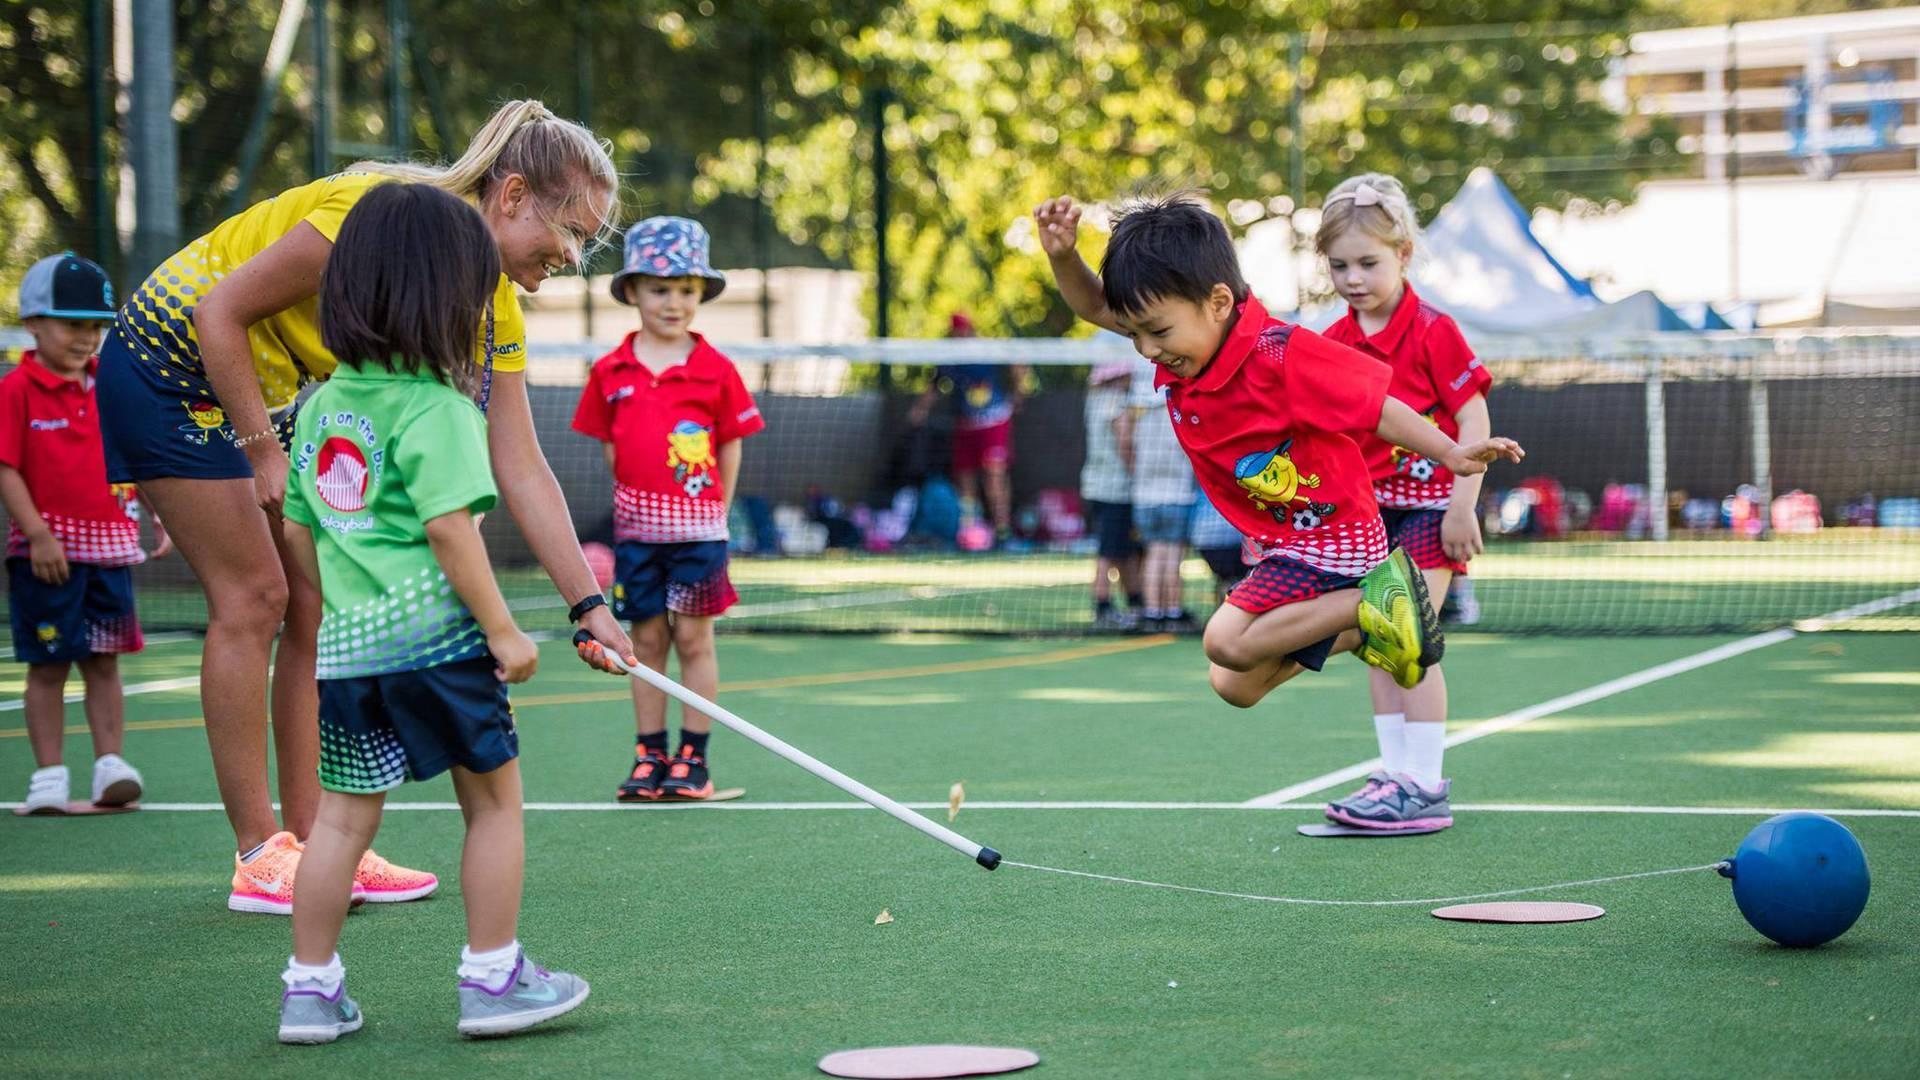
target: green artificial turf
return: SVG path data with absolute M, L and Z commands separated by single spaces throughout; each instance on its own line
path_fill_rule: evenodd
M 453 969 L 461 937 L 457 812 L 393 809 L 377 846 L 390 859 L 442 873 L 441 894 L 420 903 L 364 909 L 350 917 L 341 950 L 369 1026 L 330 1048 L 280 1048 L 272 1039 L 289 923 L 223 909 L 232 837 L 217 810 L 66 820 L 0 819 L 0 1075 L 189 1077 L 557 1075 L 809 1076 L 821 1054 L 851 1046 L 958 1041 L 1030 1046 L 1044 1059 L 1038 1077 L 1908 1075 L 1920 1050 L 1920 817 L 1848 817 L 1874 868 L 1874 899 L 1853 931 L 1818 951 L 1780 950 L 1749 930 L 1710 871 L 1544 893 L 1609 908 L 1599 921 L 1541 928 L 1440 923 L 1422 907 L 1307 907 L 1192 895 L 1003 867 L 991 874 L 877 813 L 853 809 L 751 809 L 756 802 L 848 803 L 842 793 L 726 732 L 713 740 L 715 781 L 750 791 L 728 807 L 528 811 L 529 880 L 521 935 L 535 958 L 591 979 L 594 997 L 572 1016 L 520 1039 L 465 1044 L 453 1034 Z M 896 798 L 944 805 L 949 785 L 964 780 L 969 802 L 952 826 L 1022 862 L 1268 896 L 1377 900 L 1445 896 L 1708 863 L 1729 853 L 1758 816 L 1462 811 L 1457 828 L 1430 837 L 1336 842 L 1295 837 L 1312 810 L 992 808 L 993 801 L 1238 802 L 1362 760 L 1374 753 L 1362 667 L 1341 659 L 1247 712 L 1211 700 L 1197 644 L 750 635 L 722 641 L 723 704 Z M 1447 759 L 1459 803 L 1920 809 L 1914 634 L 1835 634 L 1793 639 L 1460 746 Z M 586 672 L 555 642 L 537 679 L 516 694 L 529 801 L 606 805 L 630 749 L 631 718 L 620 681 Z M 1447 658 L 1456 729 L 1729 641 L 1723 638 L 1535 639 L 1459 636 Z M 151 803 L 211 803 L 215 796 L 193 689 L 130 697 L 128 756 L 146 772 Z M 125 664 L 128 683 L 192 673 L 197 644 L 163 644 Z M 23 790 L 30 761 L 19 712 L 0 712 L 0 782 Z M 395 804 L 450 801 L 445 779 L 399 790 Z M 69 760 L 86 761 L 86 735 L 74 734 Z

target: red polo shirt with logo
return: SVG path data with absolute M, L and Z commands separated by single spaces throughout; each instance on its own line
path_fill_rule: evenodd
M 1445 434 L 1457 440 L 1460 428 L 1455 413 L 1476 395 L 1486 394 L 1493 378 L 1469 347 L 1454 320 L 1419 298 L 1409 283 L 1386 326 L 1371 337 L 1363 332 L 1352 310 L 1327 330 L 1326 337 L 1390 364 L 1392 371 L 1391 395 L 1436 424 Z M 1439 464 L 1369 433 L 1358 437 L 1380 506 L 1395 509 L 1447 509 L 1455 477 Z
M 1387 541 L 1364 462 L 1352 434 L 1376 429 L 1392 375 L 1386 365 L 1299 327 L 1271 318 L 1256 299 L 1248 298 L 1214 359 L 1193 379 L 1179 379 L 1161 367 L 1155 384 L 1166 388 L 1170 418 L 1202 488 L 1217 509 L 1267 557 L 1288 557 L 1329 573 L 1359 577 L 1388 556 Z
M 34 350 L 27 350 L 17 368 L 0 381 L 0 462 L 20 472 L 37 508 L 53 535 L 61 541 L 69 562 L 121 567 L 144 562 L 137 523 L 127 514 L 132 486 L 117 490 L 108 483 L 93 384 L 97 358 L 89 361 L 86 374 L 79 380 L 65 379 L 40 363 Z M 31 548 L 17 523 L 10 523 L 6 557 L 28 556 Z
M 638 359 L 633 349 L 637 331 L 594 364 L 572 422 L 573 430 L 614 446 L 615 540 L 655 543 L 724 540 L 729 537 L 718 460 L 719 447 L 764 429 L 764 419 L 732 363 L 697 333 L 688 359 L 656 374 Z

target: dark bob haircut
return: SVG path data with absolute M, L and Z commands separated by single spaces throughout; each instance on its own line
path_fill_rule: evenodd
M 322 341 L 340 363 L 356 368 L 369 363 L 402 373 L 430 373 L 443 382 L 464 390 L 470 386 L 479 326 L 502 269 L 497 245 L 479 212 L 456 196 L 424 184 L 389 182 L 370 188 L 346 216 L 326 264 L 318 298 Z
M 1203 206 L 1194 192 L 1136 198 L 1121 206 L 1101 266 L 1106 306 L 1120 316 L 1137 315 L 1155 301 L 1178 299 L 1203 303 L 1218 284 L 1227 284 L 1237 304 L 1250 294 L 1224 223 Z

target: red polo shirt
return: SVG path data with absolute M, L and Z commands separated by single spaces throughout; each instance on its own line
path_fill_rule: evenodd
M 1459 427 L 1455 413 L 1475 395 L 1484 395 L 1492 385 L 1491 376 L 1467 344 L 1454 320 L 1420 299 L 1409 284 L 1385 327 L 1377 334 L 1366 336 L 1352 311 L 1327 329 L 1326 337 L 1388 363 L 1392 369 L 1391 395 L 1435 423 L 1447 436 L 1458 439 Z M 1374 484 L 1374 495 L 1383 508 L 1447 509 L 1452 491 L 1454 474 L 1423 457 L 1369 433 L 1358 438 Z
M 1156 385 L 1166 387 L 1170 418 L 1204 492 L 1231 524 L 1261 548 L 1263 556 L 1292 558 L 1329 573 L 1358 577 L 1385 559 L 1389 548 L 1360 451 L 1350 434 L 1377 428 L 1391 375 L 1387 366 L 1305 329 L 1271 318 L 1256 299 L 1248 298 L 1215 358 L 1192 380 L 1177 379 L 1162 367 L 1156 374 Z
M 655 374 L 632 351 L 637 330 L 594 364 L 572 423 L 573 430 L 614 446 L 615 539 L 654 543 L 726 540 L 728 534 L 717 452 L 721 446 L 764 429 L 764 419 L 733 364 L 697 333 L 688 359 Z
M 124 499 L 131 496 L 131 484 L 118 493 L 108 483 L 93 384 L 97 358 L 90 360 L 85 377 L 69 381 L 39 363 L 35 350 L 26 351 L 19 366 L 0 381 L 0 462 L 20 472 L 37 508 L 71 562 L 108 566 L 132 565 L 144 561 L 137 524 L 128 514 Z M 6 557 L 28 556 L 30 546 L 17 523 L 10 524 Z

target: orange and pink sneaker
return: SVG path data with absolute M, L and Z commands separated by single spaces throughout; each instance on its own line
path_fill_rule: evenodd
M 437 876 L 431 873 L 397 866 L 369 849 L 361 858 L 354 876 L 356 898 L 375 903 L 394 903 L 421 899 L 433 893 L 438 885 Z
M 227 906 L 231 911 L 291 916 L 295 876 L 304 846 L 291 832 L 283 831 L 272 835 L 252 861 L 243 863 L 236 854 L 234 875 Z M 351 903 L 356 906 L 369 899 L 357 876 L 353 888 Z

